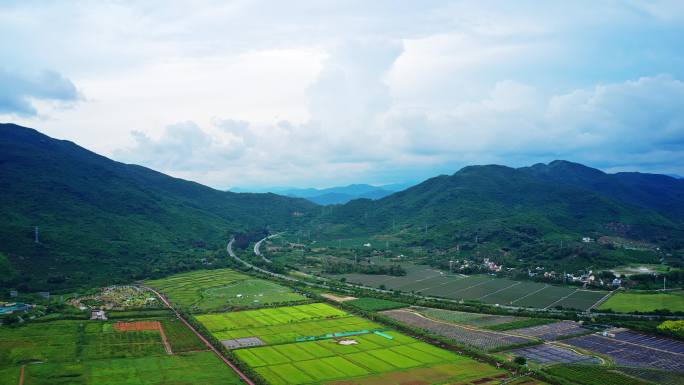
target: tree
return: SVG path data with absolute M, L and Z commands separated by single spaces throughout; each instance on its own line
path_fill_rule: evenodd
M 527 359 L 524 357 L 520 356 L 516 356 L 513 361 L 517 364 L 521 366 L 526 365 Z

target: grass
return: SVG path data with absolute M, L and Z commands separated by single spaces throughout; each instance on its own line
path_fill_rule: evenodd
M 363 297 L 353 300 L 347 301 L 346 303 L 362 310 L 371 311 L 378 311 L 394 309 L 408 306 L 403 303 L 387 300 L 367 297 Z
M 486 329 L 497 331 L 504 331 L 536 326 L 548 324 L 553 323 L 558 321 L 552 319 L 534 318 L 530 318 L 528 319 L 523 319 L 501 324 L 491 325 L 486 327 Z
M 146 284 L 161 291 L 175 304 L 185 309 L 197 312 L 207 312 L 224 310 L 243 307 L 257 307 L 263 305 L 290 303 L 303 301 L 307 298 L 296 293 L 288 288 L 266 280 L 256 279 L 229 269 L 217 269 L 215 270 L 202 270 L 174 275 L 163 279 L 147 281 Z
M 26 383 L 30 385 L 70 385 L 87 384 L 110 385 L 132 385 L 136 384 L 155 385 L 171 384 L 178 385 L 188 385 L 201 383 L 209 385 L 218 384 L 241 384 L 240 379 L 211 352 L 197 352 L 192 354 L 152 356 L 121 359 L 83 361 L 79 363 L 63 364 L 48 363 L 26 365 Z
M 269 345 L 234 350 L 238 358 L 271 384 L 281 385 L 320 384 L 354 379 L 355 383 L 381 383 L 398 372 L 422 370 L 433 370 L 430 383 L 444 383 L 461 379 L 476 380 L 492 374 L 503 374 L 501 370 L 474 361 L 469 358 L 435 347 L 392 330 L 384 330 L 392 339 L 371 333 L 345 337 L 349 340 L 354 340 L 357 344 L 347 345 L 338 344 L 338 339 L 331 338 L 312 341 L 297 342 L 295 337 L 324 335 L 328 333 L 379 329 L 383 327 L 368 320 L 348 314 L 327 304 L 317 303 L 303 305 L 194 316 L 218 339 L 257 336 Z M 417 378 L 425 377 L 426 373 L 416 372 L 412 375 Z M 460 370 L 473 364 L 478 370 Z M 439 370 L 431 368 L 441 366 Z
M 199 383 L 211 385 L 216 384 L 240 384 L 238 376 L 212 353 L 193 351 L 205 348 L 198 339 L 177 319 L 170 317 L 147 318 L 143 316 L 127 319 L 133 321 L 160 321 L 175 355 L 170 355 L 164 350 L 159 330 L 137 331 L 118 331 L 112 326 L 116 321 L 66 320 L 30 323 L 15 327 L 0 327 L 0 384 L 11 383 L 16 384 L 21 364 L 26 366 L 26 385 L 93 384 L 135 384 L 158 385 L 166 384 L 185 385 Z M 128 312 L 132 317 L 136 312 Z
M 198 315 L 194 317 L 205 326 L 217 339 L 222 340 L 258 336 L 269 345 L 292 342 L 299 337 L 316 336 L 332 332 L 366 330 L 379 329 L 381 326 L 365 319 L 352 316 L 326 304 L 319 303 L 287 307 L 272 308 L 216 314 Z
M 672 311 L 684 311 L 684 292 L 680 291 L 679 292 L 655 293 L 619 292 L 613 295 L 606 301 L 599 306 L 600 310 L 610 309 L 616 312 L 622 312 L 626 313 L 636 311 L 643 312 L 647 312 L 664 309 Z
M 185 324 L 176 318 L 162 320 L 161 323 L 162 327 L 174 353 L 190 351 L 205 350 L 206 346 L 202 343 L 196 335 L 189 330 Z

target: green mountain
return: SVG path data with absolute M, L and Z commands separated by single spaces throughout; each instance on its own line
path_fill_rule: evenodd
M 214 250 L 219 250 L 231 233 L 270 227 L 282 229 L 305 221 L 315 205 L 305 200 L 283 197 L 278 195 L 222 192 L 196 183 L 171 177 L 144 167 L 116 162 L 82 148 L 71 142 L 53 139 L 32 129 L 10 124 L 0 124 L 0 265 L 9 272 L 0 278 L 0 283 L 27 289 L 71 287 L 87 283 L 102 283 L 161 274 L 201 266 Z M 38 226 L 39 243 L 35 243 L 35 226 Z
M 622 264 L 631 259 L 652 261 L 658 254 L 654 252 L 631 253 L 615 250 L 614 245 L 582 245 L 581 238 L 586 237 L 597 239 L 604 236 L 636 241 L 669 250 L 681 250 L 684 246 L 684 233 L 681 219 L 658 211 L 646 204 L 640 206 L 628 201 L 615 198 L 610 192 L 610 183 L 604 186 L 600 181 L 606 174 L 583 166 L 580 180 L 587 181 L 594 179 L 601 188 L 590 188 L 568 178 L 561 183 L 531 170 L 491 165 L 466 167 L 450 176 L 442 175 L 377 201 L 357 200 L 341 206 L 334 206 L 318 219 L 313 229 L 329 239 L 371 236 L 409 246 L 423 246 L 451 251 L 458 247 L 463 254 L 504 258 L 509 262 L 520 259 L 539 262 L 543 259 L 547 262 L 570 263 L 574 266 Z M 676 206 L 682 202 L 662 202 L 662 207 Z M 676 192 L 670 192 L 668 196 L 677 197 Z
M 537 164 L 521 170 L 544 180 L 573 186 L 607 196 L 622 202 L 654 210 L 675 221 L 684 223 L 684 180 L 664 175 L 633 172 L 624 172 L 609 174 L 580 164 L 558 160 L 547 164 Z

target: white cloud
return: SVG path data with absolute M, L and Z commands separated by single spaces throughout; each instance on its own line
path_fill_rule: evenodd
M 609 168 L 632 167 L 643 171 L 684 172 L 681 150 L 681 82 L 684 77 L 684 51 L 681 47 L 683 9 L 677 2 L 576 2 L 559 4 L 546 2 L 388 1 L 297 1 L 293 2 L 200 0 L 191 5 L 176 1 L 84 3 L 7 2 L 0 6 L 0 51 L 8 53 L 5 65 L 35 73 L 51 67 L 70 80 L 88 99 L 66 110 L 47 100 L 27 99 L 38 117 L 0 114 L 0 118 L 40 129 L 51 135 L 71 139 L 91 149 L 215 186 L 292 184 L 320 186 L 353 182 L 397 182 L 455 170 L 468 163 L 527 164 L 561 157 Z

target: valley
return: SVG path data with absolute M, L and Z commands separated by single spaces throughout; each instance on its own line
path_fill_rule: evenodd
M 466 167 L 452 175 L 433 178 L 402 191 L 373 200 L 357 199 L 344 204 L 320 206 L 306 200 L 269 194 L 226 193 L 139 167 L 114 162 L 67 142 L 57 141 L 30 129 L 3 124 L 0 173 L 14 184 L 3 186 L 2 210 L 10 220 L 0 227 L 0 260 L 5 314 L 0 315 L 0 384 L 222 384 L 331 385 L 416 383 L 421 384 L 683 384 L 681 361 L 684 350 L 680 324 L 684 324 L 682 224 L 676 197 L 682 186 L 667 180 L 672 200 L 666 207 L 647 192 L 634 175 L 597 174 L 584 166 L 561 161 L 519 169 L 497 166 Z M 572 184 L 557 181 L 558 174 L 574 175 Z M 607 196 L 603 186 L 609 181 L 618 187 Z M 38 162 L 52 163 L 58 167 L 40 171 Z M 37 151 L 39 160 L 25 156 L 26 151 Z M 587 174 L 600 184 L 586 183 Z

